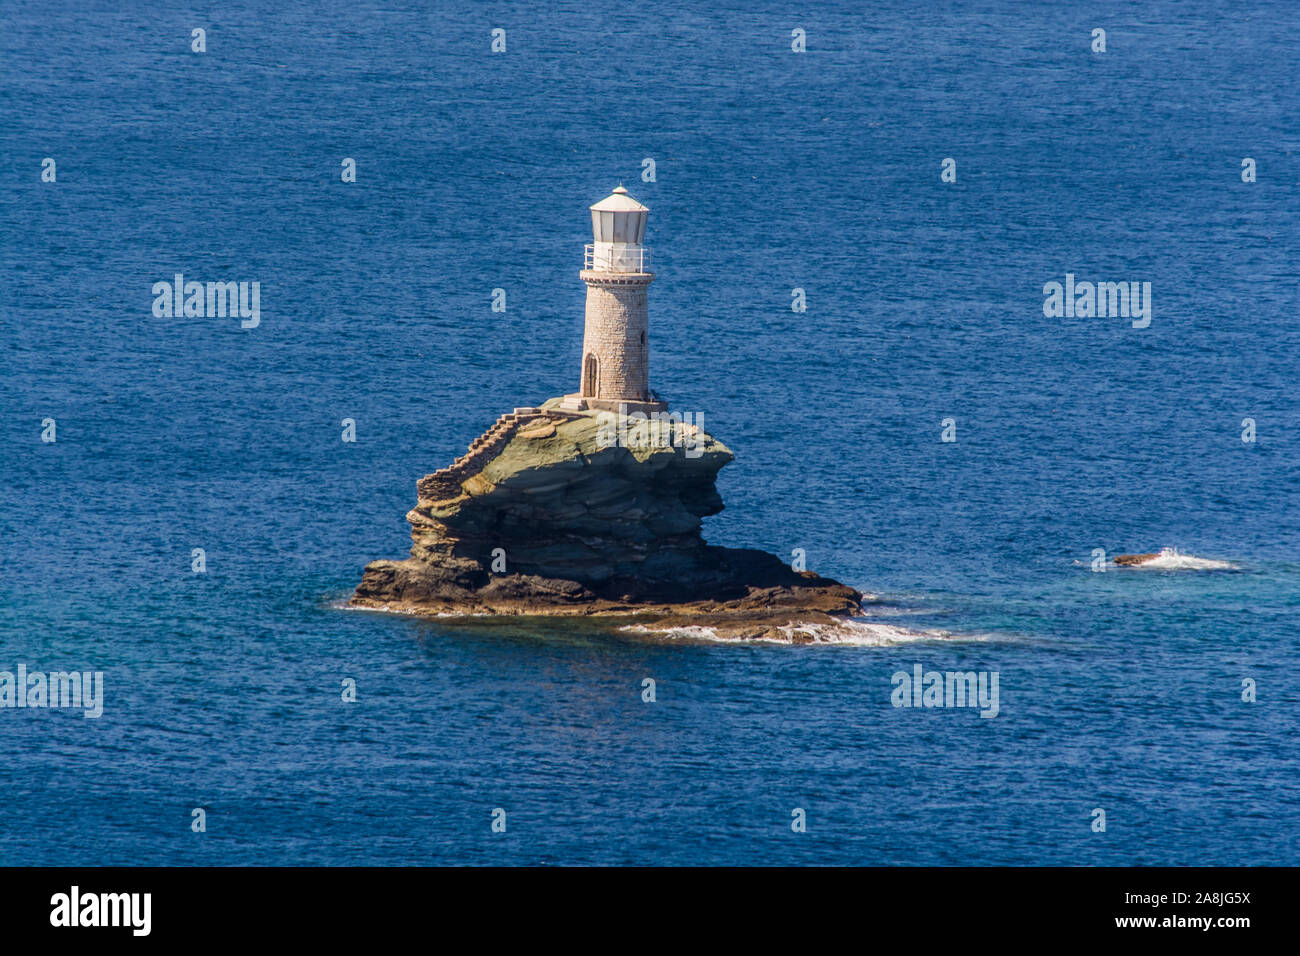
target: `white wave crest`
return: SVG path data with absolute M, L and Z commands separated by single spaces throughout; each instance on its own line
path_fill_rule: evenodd
M 1153 558 L 1129 567 L 1139 570 L 1235 570 L 1238 566 L 1228 561 L 1199 557 L 1179 552 L 1176 548 L 1165 547 Z
M 739 644 L 760 643 L 784 645 L 825 645 L 874 647 L 893 646 L 921 641 L 957 639 L 962 640 L 984 640 L 986 635 L 967 635 L 941 630 L 920 630 L 855 619 L 844 619 L 831 623 L 799 623 L 777 628 L 783 637 L 768 636 L 756 638 L 723 633 L 712 627 L 692 625 L 659 628 L 641 624 L 625 626 L 621 630 L 646 634 L 653 634 L 668 638 Z

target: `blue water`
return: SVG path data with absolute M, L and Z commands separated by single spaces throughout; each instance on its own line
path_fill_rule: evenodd
M 376 5 L 328 0 L 227 5 L 223 11 L 3 1 L 0 35 L 0 669 L 104 671 L 103 717 L 62 710 L 0 710 L 0 864 L 759 863 L 930 864 L 1300 864 L 1300 592 L 1298 152 L 1300 14 L 1292 3 L 1140 4 L 818 5 L 816 12 L 761 0 L 730 14 L 714 4 Z M 501 412 L 575 389 L 579 371 L 587 207 L 621 180 L 651 208 L 653 386 L 737 452 L 719 481 L 728 509 L 705 523 L 712 543 L 808 553 L 809 567 L 880 596 L 877 623 L 907 630 L 881 646 L 742 646 L 653 639 L 560 623 L 462 626 L 338 608 L 370 559 L 405 556 L 416 478 L 450 461 Z M 152 285 L 174 275 L 261 282 L 261 326 L 245 331 L 234 318 L 154 318 Z M 1000 673 L 1000 713 L 892 707 L 890 675 L 914 666 Z M 1152 282 L 1152 321 L 1043 317 L 1043 285 L 1070 272 L 1082 279 Z M 1164 547 L 1232 562 L 1236 571 L 1092 573 L 1092 555 Z M 489 53 L 491 28 L 507 29 L 507 53 Z M 189 52 L 192 28 L 207 28 L 207 53 Z M 808 53 L 790 52 L 792 28 L 807 30 Z M 1258 182 L 1241 182 L 1241 158 L 1257 160 Z M 191 548 L 206 550 L 207 574 L 191 573 Z M 1107 29 L 1107 53 L 1090 51 L 1092 28 Z M 357 183 L 340 182 L 342 158 L 357 160 Z M 42 158 L 57 160 L 57 182 L 40 182 Z M 206 808 L 207 833 L 190 832 L 193 808 Z M 943 158 L 956 159 L 958 182 L 940 182 Z M 792 808 L 807 811 L 807 833 L 791 832 Z M 357 703 L 340 701 L 342 679 L 357 681 Z M 507 810 L 507 832 L 491 832 L 492 809 Z M 57 442 L 41 442 L 42 419 L 56 419 Z M 641 701 L 642 678 L 657 681 L 657 702 Z M 492 289 L 507 290 L 507 312 L 491 311 Z

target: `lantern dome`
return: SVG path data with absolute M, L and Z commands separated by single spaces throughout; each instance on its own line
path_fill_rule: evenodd
M 648 208 L 630 196 L 621 183 L 608 197 L 591 206 L 594 242 L 600 243 L 640 244 L 644 237 Z

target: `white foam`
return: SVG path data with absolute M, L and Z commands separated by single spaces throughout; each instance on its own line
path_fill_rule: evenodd
M 1156 557 L 1138 564 L 1127 566 L 1137 570 L 1235 570 L 1238 566 L 1226 561 L 1199 557 L 1181 553 L 1175 548 L 1167 547 L 1162 549 Z
M 753 644 L 886 647 L 924 641 L 981 641 L 1007 639 L 993 634 L 963 633 L 937 629 L 913 629 L 869 620 L 844 618 L 832 622 L 797 623 L 777 628 L 781 635 L 756 638 L 719 633 L 717 628 L 699 625 L 660 627 L 643 624 L 624 625 L 618 629 L 627 632 L 650 635 L 670 640 L 691 640 L 724 644 Z M 342 610 L 424 617 L 494 617 L 491 613 L 421 612 L 399 605 L 351 605 L 346 598 L 329 602 L 329 606 Z M 924 612 L 919 610 L 881 608 L 870 611 L 873 616 Z
M 345 598 L 330 603 L 326 606 L 341 610 L 380 613 L 402 616 L 426 618 L 455 618 L 500 616 L 489 612 L 478 612 L 444 611 L 433 612 L 401 604 L 355 605 L 350 603 L 350 599 Z
M 937 609 L 933 607 L 908 607 L 885 605 L 871 605 L 863 609 L 872 618 L 934 615 L 938 613 L 944 613 L 942 609 Z
M 621 626 L 619 630 L 633 633 L 658 635 L 675 639 L 682 638 L 721 642 L 727 642 L 728 639 L 721 637 L 714 628 L 699 626 L 683 626 L 663 628 L 656 628 L 641 624 Z
M 694 625 L 660 628 L 641 624 L 625 626 L 620 630 L 657 635 L 670 639 L 685 639 L 737 644 L 762 643 L 785 645 L 796 644 L 875 647 L 894 646 L 921 641 L 946 640 L 985 640 L 987 635 L 965 635 L 943 630 L 919 630 L 857 619 L 844 619 L 829 623 L 797 623 L 776 629 L 784 636 L 753 638 L 722 634 L 712 627 Z

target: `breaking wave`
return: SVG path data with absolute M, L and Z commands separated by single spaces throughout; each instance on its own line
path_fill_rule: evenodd
M 1158 570 L 1162 571 L 1183 570 L 1235 570 L 1239 566 L 1227 561 L 1200 557 L 1179 552 L 1176 548 L 1162 548 L 1156 557 L 1136 565 L 1128 566 L 1134 570 Z
M 939 629 L 921 630 L 857 619 L 845 619 L 831 623 L 796 624 L 777 628 L 783 637 L 766 636 L 758 638 L 729 634 L 712 627 L 694 625 L 659 627 L 641 624 L 625 626 L 620 630 L 669 638 L 733 644 L 822 645 L 876 647 L 895 646 L 923 641 L 948 640 L 979 641 L 991 639 L 993 635 L 963 634 Z

